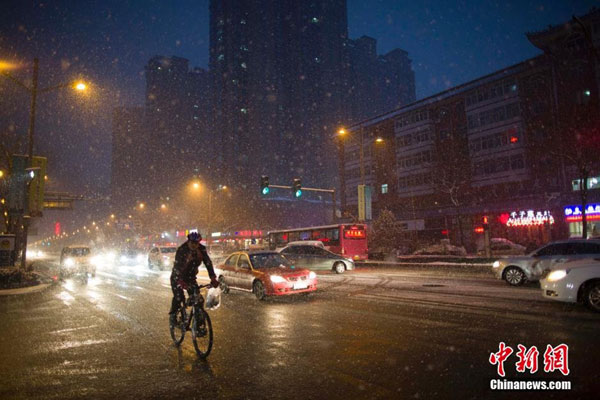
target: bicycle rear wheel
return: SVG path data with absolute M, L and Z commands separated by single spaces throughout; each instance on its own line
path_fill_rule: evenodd
M 186 330 L 186 323 L 187 315 L 185 308 L 182 306 L 176 314 L 176 321 L 174 326 L 169 323 L 170 333 L 173 340 L 176 346 L 180 345 L 184 338 Z
M 213 342 L 213 332 L 210 318 L 207 312 L 202 307 L 197 307 L 194 312 L 192 326 L 192 338 L 195 349 L 199 357 L 205 358 L 210 354 Z

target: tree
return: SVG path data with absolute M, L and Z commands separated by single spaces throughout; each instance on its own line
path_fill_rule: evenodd
M 377 219 L 373 221 L 373 226 L 371 234 L 370 247 L 375 248 L 385 253 L 389 253 L 395 249 L 401 236 L 401 232 L 402 232 L 394 215 L 390 210 L 384 208 L 380 213 Z

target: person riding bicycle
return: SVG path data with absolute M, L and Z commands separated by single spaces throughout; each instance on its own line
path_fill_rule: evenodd
M 187 290 L 190 295 L 194 290 L 198 288 L 196 277 L 200 265 L 203 261 L 211 281 L 211 285 L 216 288 L 219 284 L 216 278 L 211 260 L 208 254 L 205 246 L 200 243 L 202 238 L 200 234 L 196 232 L 192 232 L 187 236 L 188 240 L 179 247 L 176 252 L 175 260 L 170 279 L 171 286 L 173 293 L 171 308 L 169 312 L 170 318 L 170 323 L 174 325 L 179 307 L 184 300 L 183 288 Z

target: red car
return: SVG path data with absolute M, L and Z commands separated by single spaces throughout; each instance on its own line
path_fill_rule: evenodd
M 229 255 L 223 264 L 218 267 L 217 273 L 223 292 L 227 293 L 230 288 L 253 292 L 258 299 L 262 300 L 267 296 L 277 296 L 313 292 L 317 287 L 317 278 L 315 273 L 303 268 L 296 268 L 280 253 L 269 251 L 240 251 Z

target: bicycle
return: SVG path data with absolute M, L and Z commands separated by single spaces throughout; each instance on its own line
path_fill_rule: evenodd
M 213 341 L 213 333 L 211 321 L 208 313 L 204 308 L 204 297 L 198 292 L 202 288 L 210 288 L 211 284 L 194 287 L 192 292 L 179 308 L 176 314 L 176 321 L 175 325 L 170 325 L 170 334 L 176 346 L 181 344 L 185 336 L 186 331 L 190 330 L 192 334 L 192 339 L 197 355 L 202 358 L 206 358 L 211 352 Z

